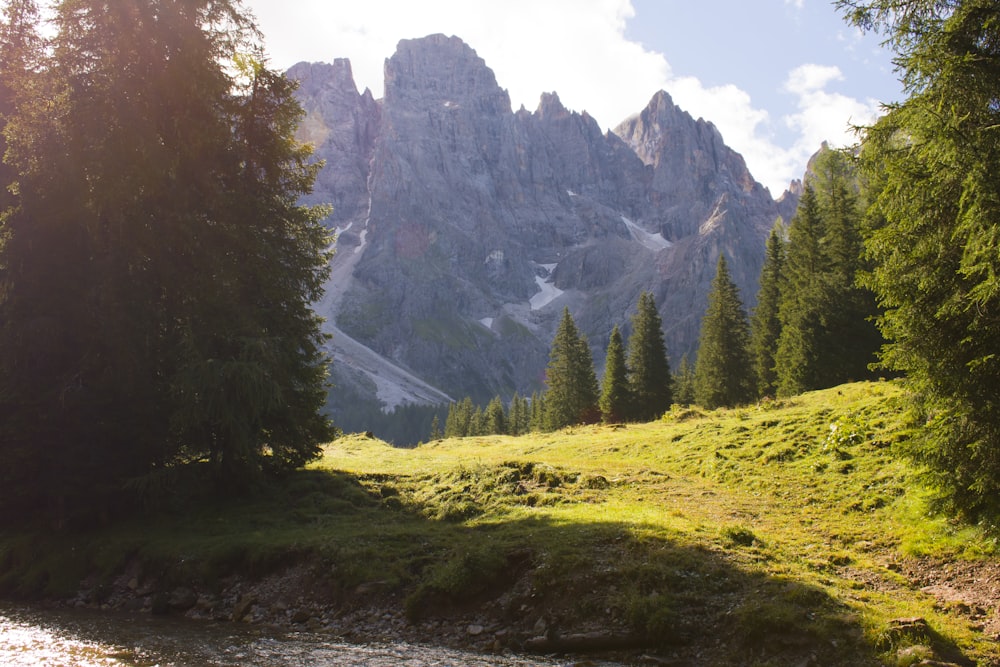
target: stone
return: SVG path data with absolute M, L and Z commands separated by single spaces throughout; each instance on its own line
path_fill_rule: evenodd
M 301 83 L 297 95 L 306 113 L 299 137 L 316 145 L 316 158 L 325 161 L 309 204 L 328 200 L 335 209 L 325 224 L 340 231 L 327 294 L 316 306 L 333 338 L 333 416 L 362 397 L 381 401 L 387 410 L 404 402 L 437 404 L 468 395 L 483 403 L 498 393 L 530 395 L 540 384 L 560 312 L 567 305 L 600 364 L 611 325 L 626 323 L 641 292 L 651 291 L 662 314 L 668 351 L 674 361 L 696 350 L 700 323 L 719 254 L 724 252 L 747 309 L 753 306 L 768 233 L 777 217 L 791 218 L 799 199 L 795 187 L 776 200 L 751 176 L 741 156 L 728 147 L 712 122 L 692 118 L 660 90 L 640 113 L 606 133 L 591 115 L 567 109 L 555 93 L 543 94 L 535 111 L 511 110 L 509 97 L 485 62 L 461 38 L 433 35 L 400 42 L 385 66 L 385 91 L 381 99 L 355 88 L 349 62 L 299 63 L 287 73 Z
M 257 602 L 256 596 L 251 593 L 245 593 L 234 606 L 232 614 L 232 620 L 237 622 L 242 620 L 246 617 Z
M 184 612 L 198 604 L 199 597 L 193 590 L 187 587 L 178 587 L 171 592 L 167 600 L 167 604 L 171 610 Z

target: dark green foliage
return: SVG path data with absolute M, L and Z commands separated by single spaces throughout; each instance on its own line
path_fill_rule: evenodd
M 546 429 L 553 430 L 576 424 L 592 422 L 599 418 L 598 387 L 590 350 L 585 337 L 580 334 L 567 307 L 566 308 L 551 347 L 549 363 L 546 372 L 547 389 L 544 400 L 544 424 Z
M 785 253 L 784 228 L 779 219 L 772 230 L 767 242 L 765 259 L 760 278 L 757 305 L 750 320 L 751 334 L 750 352 L 753 364 L 758 396 L 776 396 L 778 378 L 775 366 L 775 357 L 781 330 L 781 323 L 779 317 L 779 306 L 784 274 Z
M 637 311 L 632 319 L 632 331 L 629 339 L 627 363 L 631 404 L 630 418 L 637 421 L 648 421 L 660 417 L 672 404 L 671 374 L 668 361 L 661 320 L 652 293 L 642 293 L 639 299 Z
M 507 423 L 508 421 L 505 409 L 501 398 L 497 396 L 490 401 L 484 412 L 484 422 L 480 435 L 493 434 L 506 434 L 508 431 Z
M 920 428 L 911 453 L 927 465 L 943 505 L 972 519 L 1000 522 L 1000 354 L 1000 235 L 1000 135 L 996 132 L 1000 124 L 1000 6 L 989 0 L 912 3 L 906 12 L 897 11 L 896 3 L 881 1 L 837 3 L 856 25 L 881 31 L 894 50 L 908 97 L 865 131 L 860 163 L 871 192 L 870 228 L 864 245 L 874 266 L 867 280 L 884 310 L 878 325 L 888 341 L 881 358 L 886 368 L 904 373 L 916 397 Z
M 825 306 L 823 299 L 821 277 L 827 271 L 827 263 L 821 249 L 823 230 L 816 193 L 811 183 L 807 183 L 790 226 L 786 252 L 785 271 L 779 311 L 781 330 L 775 355 L 778 395 L 794 395 L 823 385 L 819 361 L 823 339 L 822 312 Z
M 623 341 L 619 330 L 616 325 L 612 330 L 606 355 L 605 371 L 599 403 L 603 421 L 607 423 L 617 423 L 623 421 L 627 416 L 630 405 L 630 395 Z
M 690 405 L 695 402 L 695 383 L 694 368 L 690 363 L 686 354 L 683 354 L 677 372 L 674 377 L 674 402 L 681 405 Z
M 334 431 L 320 412 L 325 399 L 325 364 L 319 322 L 309 304 L 319 297 L 328 268 L 328 234 L 317 221 L 324 211 L 300 207 L 297 199 L 311 188 L 317 167 L 307 163 L 309 151 L 292 139 L 302 111 L 292 97 L 293 83 L 260 65 L 254 27 L 232 2 L 141 0 L 113 3 L 73 0 L 56 6 L 53 40 L 20 60 L 33 66 L 5 79 L 15 103 L 4 112 L 6 151 L 2 189 L 14 195 L 0 218 L 0 421 L 3 425 L 3 510 L 48 508 L 56 521 L 114 504 L 123 484 L 185 461 L 210 460 L 219 483 L 241 486 L 264 471 L 296 467 L 313 457 Z M 6 13 L 0 48 L 4 52 L 41 39 L 15 41 Z
M 708 408 L 735 406 L 750 402 L 754 396 L 753 372 L 749 354 L 749 326 L 737 288 L 730 277 L 724 256 L 720 254 L 716 273 L 708 299 L 708 307 L 703 320 L 694 377 L 696 403 Z
M 471 397 L 466 397 L 458 403 L 452 403 L 449 407 L 444 434 L 445 438 L 458 437 L 465 437 L 471 434 L 470 432 L 474 413 L 474 408 Z
M 531 407 L 527 398 L 521 396 L 515 392 L 510 404 L 508 418 L 508 433 L 511 435 L 520 435 L 530 432 L 530 427 Z
M 778 395 L 790 395 L 871 377 L 870 366 L 882 341 L 872 321 L 877 309 L 871 292 L 858 286 L 857 277 L 864 270 L 861 240 L 862 214 L 858 191 L 859 183 L 852 160 L 846 153 L 824 147 L 814 160 L 799 207 L 789 229 L 784 275 L 780 282 L 779 315 L 781 330 L 775 355 Z

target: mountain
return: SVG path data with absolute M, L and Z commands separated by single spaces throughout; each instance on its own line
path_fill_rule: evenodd
M 339 233 L 325 300 L 315 306 L 332 334 L 334 386 L 330 406 L 335 418 L 363 404 L 391 408 L 406 403 L 436 403 L 469 395 L 483 403 L 495 395 L 527 394 L 542 388 L 550 343 L 562 308 L 568 306 L 600 364 L 612 325 L 626 325 L 641 292 L 652 291 L 660 310 L 672 363 L 696 350 L 699 326 L 719 253 L 724 251 L 746 306 L 753 305 L 768 232 L 779 215 L 790 219 L 798 195 L 788 191 L 777 201 L 751 176 L 741 156 L 726 146 L 715 125 L 679 110 L 666 92 L 655 93 L 646 109 L 605 133 L 591 116 L 564 108 L 556 93 L 544 94 L 534 112 L 511 109 L 509 96 L 474 50 L 456 37 L 436 36 L 402 41 L 385 65 L 385 90 L 382 99 L 356 89 L 349 61 L 297 64 L 289 70 L 306 114 L 299 133 L 325 162 L 309 202 L 329 202 L 335 207 L 327 223 Z

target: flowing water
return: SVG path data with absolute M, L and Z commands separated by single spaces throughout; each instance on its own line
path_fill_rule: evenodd
M 150 616 L 71 610 L 42 610 L 23 607 L 0 606 L 0 666 L 91 667 L 274 667 L 287 665 L 389 667 L 525 667 L 537 665 L 573 665 L 573 661 L 564 662 L 536 657 L 484 655 L 403 643 L 356 645 L 332 641 L 329 636 L 309 633 L 292 633 L 279 636 L 265 636 L 247 627 L 230 624 L 216 624 Z

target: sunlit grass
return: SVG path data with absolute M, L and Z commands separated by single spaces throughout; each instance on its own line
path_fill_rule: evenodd
M 903 557 L 994 558 L 997 545 L 974 529 L 928 514 L 924 491 L 896 447 L 910 435 L 903 421 L 900 389 L 892 383 L 861 383 L 739 409 L 710 411 L 675 407 L 657 422 L 614 427 L 582 426 L 553 433 L 444 440 L 406 451 L 363 436 L 346 436 L 326 446 L 321 459 L 260 499 L 206 505 L 183 515 L 114 529 L 80 548 L 108 573 L 135 552 L 181 579 L 217 577 L 226 571 L 264 572 L 295 556 L 322 559 L 342 591 L 376 580 L 405 596 L 406 613 L 416 621 L 439 608 L 529 579 L 533 596 L 524 605 L 571 604 L 575 612 L 668 644 L 708 642 L 707 654 L 719 664 L 772 650 L 787 657 L 823 647 L 824 664 L 891 663 L 903 640 L 892 635 L 894 618 L 924 617 L 939 643 L 951 644 L 987 665 L 1000 662 L 996 648 L 963 619 L 936 608 L 931 598 L 913 589 L 890 565 Z M 9 540 L 3 543 L 8 573 L 38 554 Z M 53 572 L 59 561 L 42 557 L 26 569 Z M 52 590 L 54 578 L 34 574 Z

